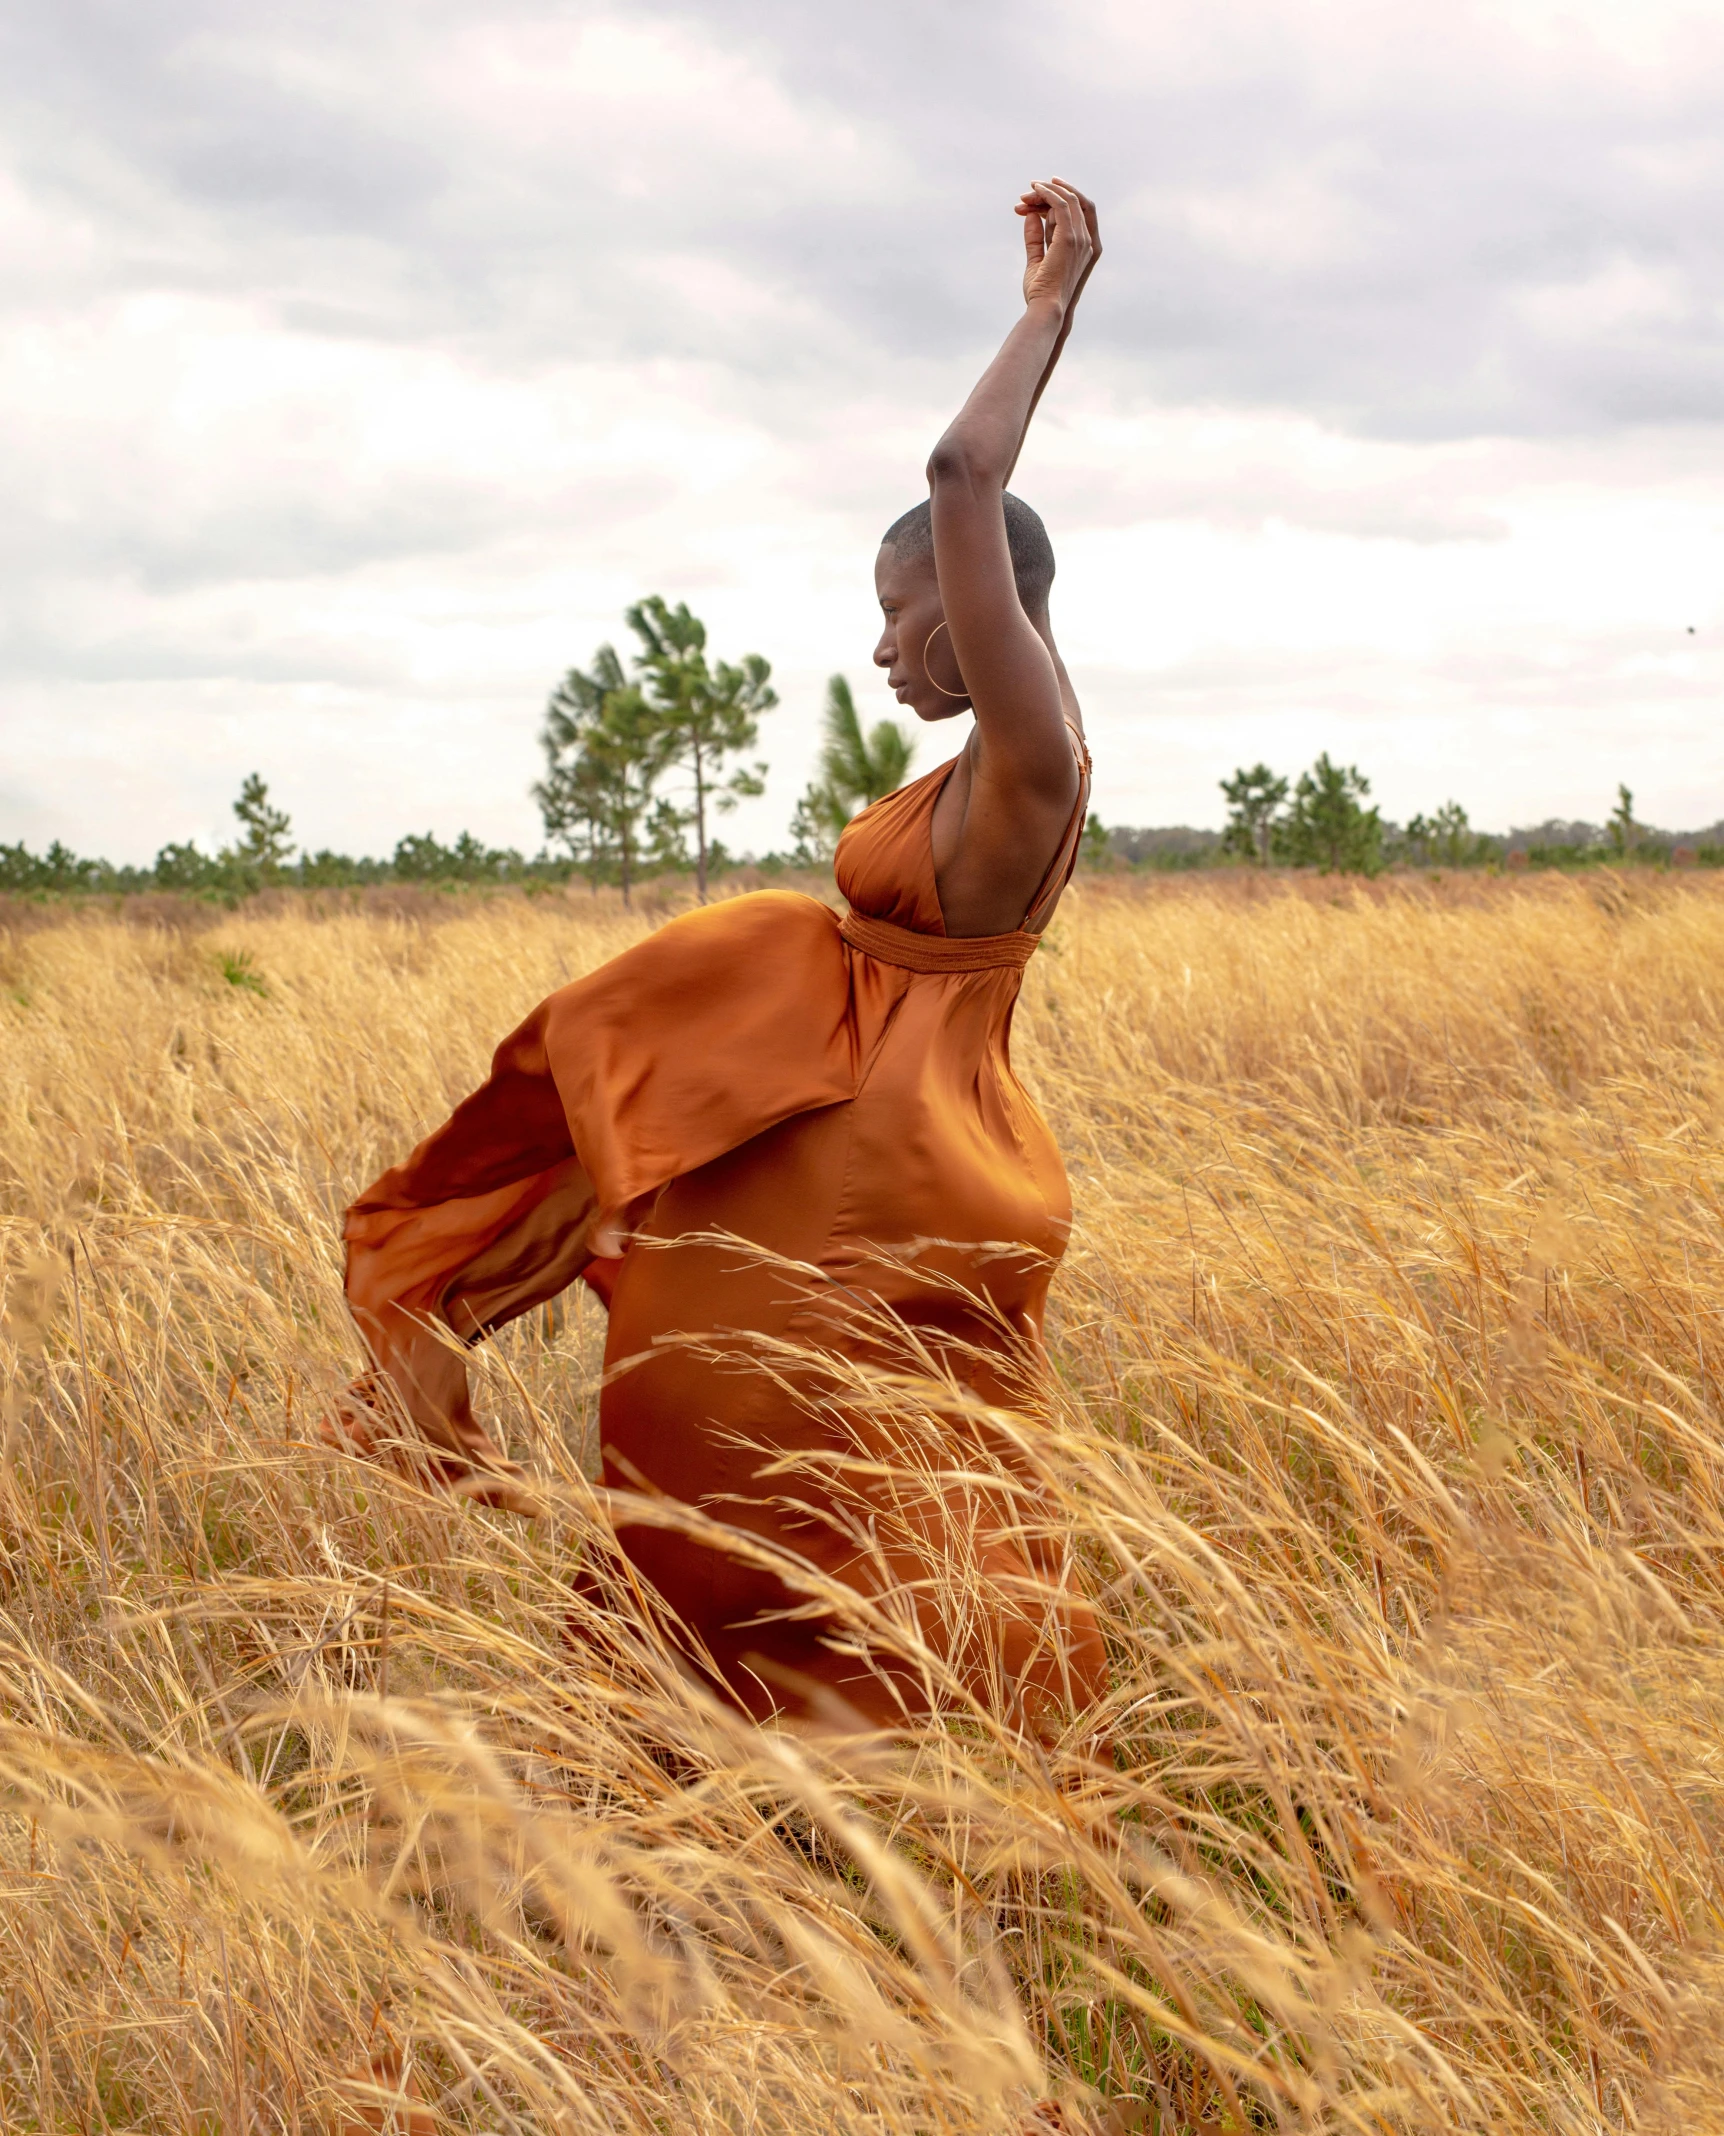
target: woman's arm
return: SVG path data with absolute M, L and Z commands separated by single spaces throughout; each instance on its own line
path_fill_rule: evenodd
M 1049 180 L 1025 195 L 1025 310 L 929 460 L 934 549 L 941 607 L 977 726 L 965 753 L 967 776 L 952 780 L 935 820 L 936 866 L 948 925 L 972 932 L 968 923 L 1011 910 L 1032 894 L 1076 803 L 1077 771 L 1066 727 L 1068 685 L 1053 648 L 1047 615 L 1028 615 L 1018 597 L 1006 536 L 1002 496 L 1038 400 L 1069 333 L 1072 310 L 1094 261 L 1093 207 L 1063 181 Z

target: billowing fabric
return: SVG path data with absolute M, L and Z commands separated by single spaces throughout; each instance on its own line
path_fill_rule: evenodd
M 917 1672 L 837 1635 L 819 1583 L 832 1581 L 921 1632 L 976 1695 L 1033 1710 L 1100 1692 L 1104 1659 L 1087 1607 L 1064 1590 L 1054 1555 L 966 1459 L 982 1426 L 953 1410 L 945 1474 L 907 1480 L 896 1439 L 858 1378 L 859 1367 L 940 1383 L 1034 1419 L 1046 1290 L 1070 1228 L 1069 1190 L 1051 1132 L 1009 1068 L 1008 1029 L 1024 966 L 1073 866 L 1089 791 L 1086 753 L 1078 803 L 1061 850 L 1020 931 L 986 939 L 946 937 L 934 876 L 930 825 L 946 766 L 868 808 L 843 834 L 835 867 L 847 915 L 801 895 L 765 891 L 691 912 L 541 1004 L 497 1050 L 488 1082 L 348 1211 L 348 1293 L 361 1331 L 451 1480 L 482 1478 L 507 1466 L 472 1418 L 461 1359 L 427 1322 L 473 1340 L 582 1277 L 609 1303 L 600 1482 L 619 1492 L 618 1544 L 682 1630 L 691 1661 L 751 1711 L 888 1723 L 926 1699 Z M 958 1622 L 934 1591 L 940 1564 L 975 1568 L 997 1606 Z M 703 1526 L 646 1516 L 643 1497 L 695 1510 Z M 594 1257 L 595 1229 L 628 1226 L 621 1255 Z

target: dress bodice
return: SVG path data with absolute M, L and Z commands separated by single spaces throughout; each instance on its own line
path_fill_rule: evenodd
M 798 892 L 764 890 L 687 911 L 545 1000 L 498 1046 L 488 1080 L 348 1211 L 347 1295 L 376 1367 L 427 1443 L 435 1473 L 475 1493 L 510 1487 L 508 1465 L 474 1416 L 460 1348 L 584 1279 L 611 1309 L 598 1427 L 618 1550 L 691 1638 L 687 1656 L 751 1713 L 854 1710 L 872 1727 L 894 1727 L 927 1696 L 920 1669 L 888 1689 L 829 1597 L 847 1586 L 881 1616 L 883 1590 L 923 1603 L 951 1584 L 928 1577 L 928 1547 L 997 1569 L 1003 1601 L 949 1624 L 931 1598 L 923 1637 L 983 1700 L 1014 1684 L 1041 1699 L 1106 1693 L 1106 1656 L 1095 1630 L 1022 1601 L 1054 1593 L 1011 1495 L 971 1487 L 976 1405 L 1038 1413 L 1047 1286 L 1069 1239 L 1072 1205 L 1057 1140 L 1010 1064 L 1011 1016 L 1024 969 L 1076 859 L 1089 794 L 1088 759 L 1073 736 L 1083 776 L 1066 833 L 1019 928 L 1001 936 L 948 937 L 935 884 L 931 824 L 946 765 L 884 798 L 847 829 L 836 862 L 850 913 Z M 957 1382 L 951 1461 L 926 1474 L 866 1387 L 881 1372 Z
M 837 884 L 852 910 L 915 932 L 938 936 L 945 933 L 932 857 L 932 814 L 952 767 L 947 763 L 895 790 L 857 815 L 840 836 L 834 863 Z
M 933 861 L 932 816 L 954 763 L 946 763 L 912 781 L 862 811 L 846 827 L 839 841 L 834 863 L 837 885 L 855 914 L 918 934 L 943 938 L 946 932 Z M 1079 761 L 1079 792 L 1067 830 L 1021 925 L 1024 932 L 1039 934 L 1074 869 L 1090 795 L 1091 760 L 1080 735 L 1068 726 Z

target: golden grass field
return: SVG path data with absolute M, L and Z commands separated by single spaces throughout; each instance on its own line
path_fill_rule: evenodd
M 0 924 L 0 1366 L 0 2125 L 7 2130 L 872 2132 L 1724 2129 L 1724 1068 L 1724 896 L 1707 881 L 1600 875 L 1514 882 L 1079 884 L 1027 978 L 1014 1052 L 1068 1152 L 1078 1218 L 1052 1321 L 1059 1413 L 1028 1438 L 1043 1503 L 1088 1561 L 1114 1655 L 1110 1761 L 1027 1743 L 961 1714 L 892 1758 L 749 1731 L 681 1685 L 644 1628 L 574 1648 L 563 1633 L 570 1573 L 605 1517 L 587 1482 L 600 1324 L 590 1303 L 532 1316 L 483 1355 L 481 1400 L 548 1499 L 537 1520 L 455 1504 L 325 1446 L 317 1422 L 360 1360 L 340 1301 L 339 1210 L 479 1077 L 493 1041 L 540 995 L 626 944 L 649 923 L 586 895 L 119 914 L 19 912 Z

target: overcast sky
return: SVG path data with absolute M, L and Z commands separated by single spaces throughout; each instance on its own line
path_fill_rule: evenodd
M 1443 1 L 875 0 L 604 6 L 513 0 L 4 0 L 0 25 L 0 836 L 145 860 L 168 838 L 226 839 L 240 777 L 261 769 L 307 843 L 378 852 L 416 828 L 534 847 L 538 728 L 548 688 L 650 590 L 695 606 L 721 654 L 766 653 L 784 699 L 762 736 L 773 780 L 727 835 L 759 849 L 781 840 L 814 745 L 825 676 L 847 671 L 870 714 L 894 710 L 872 670 L 872 557 L 881 527 L 920 494 L 925 453 L 1016 313 L 1020 187 L 1053 169 L 1098 197 L 1107 252 L 1013 485 L 1047 517 L 1061 563 L 1053 614 L 1093 729 L 1100 814 L 1124 823 L 1219 822 L 1218 780 L 1243 761 L 1296 770 L 1322 748 L 1361 767 L 1394 817 L 1456 797 L 1483 826 L 1606 814 L 1625 779 L 1646 821 L 1690 827 L 1724 813 L 1724 9 L 1647 0 Z M 923 735 L 919 767 L 956 745 L 951 726 Z

